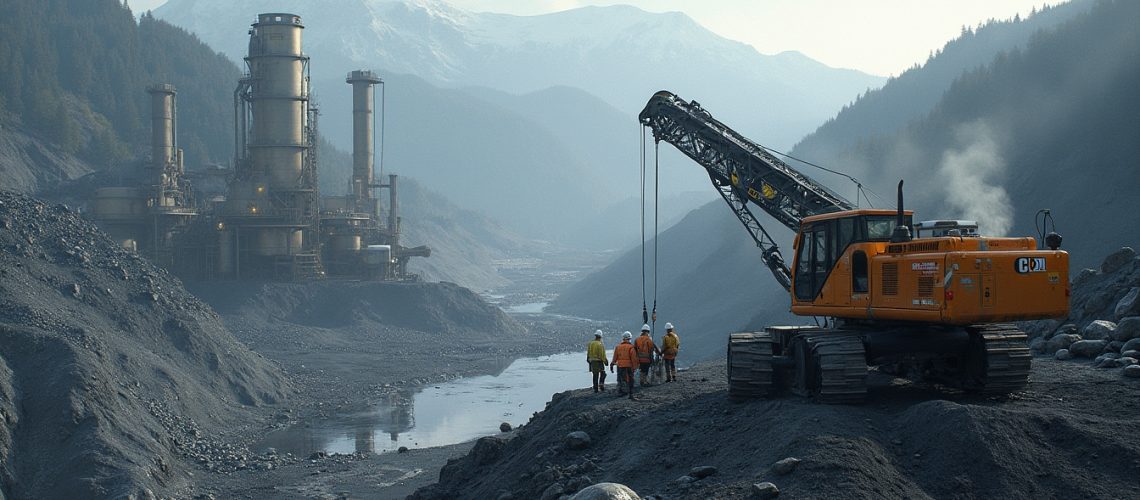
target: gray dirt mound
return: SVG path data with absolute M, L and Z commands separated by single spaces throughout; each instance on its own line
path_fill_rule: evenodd
M 217 431 L 239 425 L 247 415 L 242 406 L 278 401 L 290 391 L 276 368 L 232 338 L 209 307 L 189 294 L 176 279 L 137 256 L 119 249 L 101 232 L 63 206 L 50 206 L 20 195 L 0 193 L 0 498 L 77 498 L 114 497 L 151 490 L 156 493 L 173 492 L 185 484 L 188 476 L 182 455 L 197 439 L 198 430 Z
M 1051 360 L 1036 362 L 1029 389 L 1007 400 L 978 397 L 873 374 L 868 403 L 860 406 L 829 406 L 790 396 L 732 404 L 727 398 L 723 363 L 699 366 L 681 374 L 681 382 L 639 390 L 640 402 L 582 389 L 555 395 L 545 410 L 508 437 L 483 437 L 467 456 L 452 461 L 440 471 L 439 483 L 418 490 L 412 498 L 555 498 L 603 481 L 626 484 L 640 494 L 669 498 L 754 498 L 752 484 L 771 482 L 790 498 L 1105 498 L 1128 496 L 1140 461 L 1140 445 L 1128 438 L 1140 430 L 1135 399 L 1140 392 L 1140 382 L 1123 387 L 1105 382 L 1110 375 Z M 578 431 L 587 432 L 591 441 L 582 450 L 570 445 L 567 434 Z M 786 469 L 776 465 L 787 457 L 799 459 L 798 466 Z
M 280 320 L 301 325 L 323 328 L 363 327 L 376 324 L 424 332 L 448 334 L 463 333 L 493 334 L 510 336 L 526 333 L 525 328 L 497 307 L 488 303 L 472 291 L 452 283 L 401 283 L 329 281 L 299 284 L 276 283 L 220 286 L 196 283 L 192 288 L 195 293 L 212 304 L 220 313 L 267 321 Z

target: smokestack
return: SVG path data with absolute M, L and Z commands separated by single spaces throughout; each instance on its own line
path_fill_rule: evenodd
M 156 84 L 147 88 L 147 92 L 151 95 L 152 139 L 152 167 L 161 172 L 167 165 L 175 163 L 177 153 L 176 149 L 175 118 L 175 99 L 176 91 L 174 86 L 170 84 Z
M 358 212 L 363 207 L 369 213 L 375 213 L 375 204 L 371 202 L 374 179 L 373 167 L 375 154 L 373 137 L 374 111 L 374 97 L 373 86 L 383 81 L 370 70 L 356 70 L 348 74 L 345 81 L 353 86 L 353 161 L 352 194 L 356 200 Z

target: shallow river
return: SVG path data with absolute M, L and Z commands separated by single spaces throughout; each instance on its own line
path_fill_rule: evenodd
M 459 443 L 483 436 L 497 434 L 501 423 L 507 422 L 514 426 L 526 423 L 532 414 L 543 409 L 553 394 L 570 389 L 590 387 L 590 380 L 584 351 L 514 360 L 500 375 L 464 378 L 424 388 L 420 391 L 395 394 L 388 400 L 376 402 L 369 410 L 361 413 L 340 415 L 327 420 L 309 422 L 270 433 L 253 448 L 260 452 L 272 447 L 280 453 L 288 452 L 303 457 L 317 451 L 346 454 L 358 451 L 379 453 L 396 450 L 400 447 L 421 448 Z

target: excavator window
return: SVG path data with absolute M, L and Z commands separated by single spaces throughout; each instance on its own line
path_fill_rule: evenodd
M 853 293 L 867 293 L 869 289 L 868 276 L 868 265 L 866 252 L 860 251 L 855 251 L 852 256 L 852 289 Z
M 811 228 L 803 229 L 796 261 L 795 291 L 798 300 L 813 300 L 820 292 L 836 260 L 835 229 L 835 221 L 825 221 L 814 224 Z

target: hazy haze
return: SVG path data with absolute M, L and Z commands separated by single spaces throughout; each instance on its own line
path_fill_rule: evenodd
M 1024 18 L 1034 8 L 1062 3 L 1055 0 L 932 0 L 920 2 L 905 0 L 868 0 L 839 2 L 824 0 L 788 0 L 766 1 L 740 0 L 634 0 L 622 1 L 590 0 L 450 0 L 451 5 L 471 11 L 527 15 L 550 13 L 590 5 L 632 5 L 651 12 L 682 11 L 718 35 L 751 45 L 764 54 L 797 51 L 833 67 L 850 68 L 882 76 L 897 75 L 914 64 L 923 62 L 930 53 L 958 35 L 962 26 L 974 27 L 988 19 L 1007 19 L 1017 14 Z M 168 0 L 133 0 L 129 3 L 136 12 L 157 8 Z

